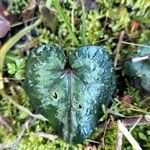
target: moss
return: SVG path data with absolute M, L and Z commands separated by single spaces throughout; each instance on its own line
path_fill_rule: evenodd
M 13 0 L 10 2 L 9 3 L 8 9 L 9 9 L 11 13 L 16 14 L 22 13 L 20 12 L 24 9 L 22 8 L 28 4 L 28 0 Z
M 52 142 L 47 140 L 43 140 L 43 138 L 39 137 L 34 133 L 32 132 L 28 132 L 30 133 L 27 133 L 25 138 L 22 139 L 18 146 L 18 150 L 34 150 L 32 149 L 39 150 L 51 149 L 56 150 L 66 150 L 67 146 L 70 150 L 82 150 L 83 146 L 82 148 L 82 145 L 74 146 L 73 145 L 71 146 L 68 144 L 59 139 Z
M 4 127 L 0 126 L 0 143 L 8 144 L 9 143 L 13 143 L 11 142 L 15 140 L 15 136 L 11 133 L 8 132 Z
M 112 130 L 108 130 L 106 133 L 104 147 L 105 150 L 112 150 L 116 149 L 117 135 L 118 130 L 117 125 L 114 125 Z
M 135 0 L 97 0 L 97 5 L 96 9 L 86 11 L 87 18 L 86 19 L 86 34 L 88 43 L 93 44 L 103 45 L 109 54 L 113 57 L 117 44 L 120 31 L 125 30 L 125 35 L 124 40 L 129 41 L 135 43 L 141 43 L 150 39 L 150 31 L 148 30 L 150 26 L 150 21 L 149 19 L 150 9 L 147 9 L 150 5 L 147 0 L 137 0 L 135 3 Z M 36 132 L 41 131 L 48 133 L 54 133 L 53 129 L 51 128 L 49 123 L 44 122 L 39 120 L 29 127 L 29 129 L 25 133 L 20 142 L 18 146 L 18 150 L 28 149 L 26 150 L 38 149 L 42 150 L 47 149 L 55 149 L 61 150 L 66 149 L 67 145 L 63 140 L 50 141 L 42 139 L 36 135 Z M 36 30 L 38 34 L 36 38 L 38 41 L 38 44 L 31 43 L 30 49 L 44 43 L 55 43 L 67 50 L 73 50 L 75 46 L 61 17 L 58 15 L 58 29 L 55 34 L 51 32 L 48 28 L 43 25 L 37 28 Z M 0 143 L 6 143 L 15 141 L 18 134 L 20 132 L 21 126 L 24 123 L 28 116 L 24 113 L 15 108 L 7 99 L 0 99 L 0 108 L 1 112 L 9 121 L 14 129 L 14 133 L 8 133 L 6 129 L 0 126 Z M 73 0 L 64 0 L 61 4 L 65 12 L 69 17 L 71 22 L 72 5 L 76 6 L 75 7 L 74 24 L 75 27 L 74 32 L 81 41 L 81 36 L 80 32 L 81 28 L 81 20 L 80 16 L 82 15 L 81 7 L 80 3 L 77 3 Z M 141 97 L 140 93 L 136 89 L 132 87 L 127 83 L 126 84 L 127 88 L 123 90 L 124 92 L 123 96 L 128 95 L 132 96 L 132 100 L 131 104 L 137 107 L 148 111 L 150 108 L 149 103 L 149 99 Z M 18 103 L 33 111 L 30 105 L 27 97 L 23 89 L 18 87 L 18 85 L 22 85 L 22 82 L 15 81 L 11 81 L 5 85 L 6 91 L 10 96 L 10 91 L 8 87 L 11 86 L 15 87 L 15 91 L 17 94 L 17 96 L 13 96 L 14 100 Z M 150 149 L 150 145 L 148 141 L 150 134 L 148 126 L 139 126 L 134 129 L 132 133 L 135 138 L 139 143 L 143 149 Z M 115 126 L 113 130 L 106 131 L 105 144 L 105 149 L 114 150 L 116 145 L 117 127 Z M 117 113 L 130 116 L 141 114 L 144 113 L 133 111 L 130 106 L 125 106 L 119 101 L 113 101 L 113 106 L 116 105 L 114 109 Z M 24 7 L 28 5 L 28 0 L 14 0 L 9 3 L 9 8 L 13 14 L 17 14 L 21 13 Z M 122 48 L 120 52 L 119 61 L 123 62 L 126 56 L 137 48 L 131 45 L 122 44 Z M 103 135 L 103 132 L 95 132 L 95 136 L 92 137 L 93 140 L 99 141 Z M 73 150 L 82 149 L 87 144 L 91 145 L 88 141 L 87 143 L 70 147 Z M 132 21 L 136 21 L 140 26 L 136 29 L 131 32 L 131 25 Z M 124 140 L 123 149 L 127 150 L 132 148 L 128 141 Z M 13 50 L 16 50 L 20 45 L 26 47 L 26 45 L 17 43 Z M 12 75 L 10 76 L 6 70 L 4 74 L 11 78 L 15 77 Z M 24 59 L 23 52 L 16 54 Z M 109 112 L 105 118 L 106 120 L 110 118 Z M 32 41 L 36 37 L 31 37 Z M 16 51 L 12 51 L 12 53 L 16 53 Z
M 149 144 L 148 140 L 150 137 L 149 125 L 143 125 L 135 127 L 135 129 L 131 132 L 136 141 L 138 142 L 142 149 L 150 149 L 150 142 Z M 133 149 L 131 145 L 130 143 L 129 145 L 129 143 L 124 137 L 123 142 L 123 148 L 124 146 L 123 150 L 131 150 Z

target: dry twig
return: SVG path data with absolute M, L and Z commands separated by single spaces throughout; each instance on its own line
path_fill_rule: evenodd
M 8 131 L 12 133 L 13 131 L 13 129 L 10 125 L 6 120 L 4 116 L 0 113 L 0 124 L 2 124 Z
M 123 40 L 124 34 L 124 29 L 120 34 L 119 40 L 117 46 L 116 50 L 115 51 L 116 53 L 114 61 L 114 68 L 116 69 L 117 64 L 119 55 L 121 49 L 121 45 Z
M 26 113 L 30 116 L 34 118 L 39 119 L 45 121 L 47 121 L 47 119 L 43 116 L 40 114 L 34 114 L 31 112 L 26 108 L 20 105 L 13 100 L 10 96 L 3 94 L 2 95 L 3 97 L 7 99 L 17 108 L 22 111 Z
M 128 44 L 129 45 L 141 47 L 150 48 L 150 46 L 142 44 L 138 44 L 129 42 L 121 41 L 121 43 Z
M 134 126 L 136 122 L 138 121 L 138 123 L 135 125 L 143 125 L 150 124 L 150 120 L 149 122 L 147 118 L 146 120 L 146 116 L 149 116 L 147 115 L 146 115 L 142 117 L 140 116 L 142 115 L 138 116 L 129 116 L 131 117 L 121 119 L 121 122 L 126 126 Z M 114 122 L 110 122 L 108 125 L 108 129 L 113 129 Z M 99 123 L 98 128 L 103 129 L 105 129 L 105 124 L 100 124 Z M 142 118 L 140 120 L 139 122 L 138 120 L 140 119 L 138 118 Z
M 47 140 L 53 141 L 57 139 L 59 137 L 57 135 L 49 134 L 42 132 L 37 132 L 36 134 L 41 137 L 44 138 L 49 139 Z
M 103 135 L 101 139 L 101 144 L 99 149 L 105 149 L 105 138 L 108 127 L 112 119 L 112 116 L 105 124 L 104 122 L 103 131 Z
M 142 118 L 143 117 L 142 114 L 140 118 L 139 116 L 139 118 L 132 127 L 129 132 L 131 133 L 134 128 L 135 128 Z
M 27 119 L 21 128 L 21 129 L 20 133 L 19 133 L 17 138 L 12 148 L 12 150 L 16 150 L 17 146 L 23 135 L 25 131 L 28 127 L 29 125 L 33 123 L 36 119 L 35 118 L 31 118 L 31 117 Z
M 123 133 L 118 129 L 117 141 L 116 150 L 122 150 L 122 145 Z
M 130 133 L 124 125 L 119 119 L 118 122 L 118 128 L 123 134 L 131 144 L 132 145 L 134 149 L 138 150 L 142 150 L 142 148 L 140 146 Z

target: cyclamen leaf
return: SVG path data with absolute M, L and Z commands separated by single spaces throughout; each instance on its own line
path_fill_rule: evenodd
M 150 59 L 149 61 L 150 55 L 150 48 L 144 47 L 139 47 L 136 52 L 136 53 L 130 55 L 129 57 L 133 58 L 126 61 L 124 65 L 124 69 L 125 73 L 129 76 L 133 85 L 134 86 L 142 92 L 147 95 L 150 95 Z M 150 46 L 150 42 L 147 42 L 142 45 Z M 138 58 L 138 59 L 141 59 L 141 60 L 137 61 L 134 60 Z M 143 59 L 141 58 L 146 58 L 146 57 L 149 59 Z
M 53 128 L 55 129 L 56 133 L 62 137 L 67 141 L 71 143 L 81 143 L 84 139 L 88 138 L 97 125 L 100 115 L 102 111 L 101 108 L 102 104 L 108 104 L 115 89 L 116 85 L 114 71 L 111 60 L 101 46 L 84 46 L 76 50 L 67 58 L 62 50 L 52 45 L 44 45 L 34 50 L 33 50 L 26 62 L 26 70 L 25 89 L 30 99 L 31 103 L 36 110 L 49 119 Z

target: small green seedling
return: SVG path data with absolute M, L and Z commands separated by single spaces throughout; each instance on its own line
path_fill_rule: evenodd
M 15 78 L 19 80 L 22 79 L 23 79 L 24 75 L 25 60 L 21 58 L 20 59 L 16 59 L 14 63 L 7 63 L 8 73 L 12 75 L 15 75 Z

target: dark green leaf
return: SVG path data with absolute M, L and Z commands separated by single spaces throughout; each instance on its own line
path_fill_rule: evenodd
M 67 59 L 63 51 L 56 47 L 52 45 L 44 45 L 32 51 L 32 53 L 28 59 L 26 63 L 26 73 L 25 88 L 27 93 L 34 108 L 50 120 L 52 126 L 58 134 L 66 140 L 71 143 L 79 143 L 90 136 L 91 133 L 97 125 L 99 119 L 102 112 L 101 108 L 102 104 L 107 105 L 110 100 L 115 88 L 115 79 L 114 70 L 112 66 L 112 62 L 102 47 L 96 46 L 84 46 L 80 48 L 75 50 Z
M 131 56 L 129 57 L 133 58 L 125 62 L 124 69 L 126 74 L 134 80 L 133 84 L 135 84 L 133 85 L 139 89 L 141 89 L 140 86 L 145 90 L 150 92 L 150 60 L 148 59 L 146 59 L 146 57 L 148 58 L 149 57 L 150 59 L 150 48 L 146 47 L 139 47 L 136 53 L 137 54 L 131 54 Z M 149 41 L 148 43 L 143 44 L 147 46 L 150 45 Z

